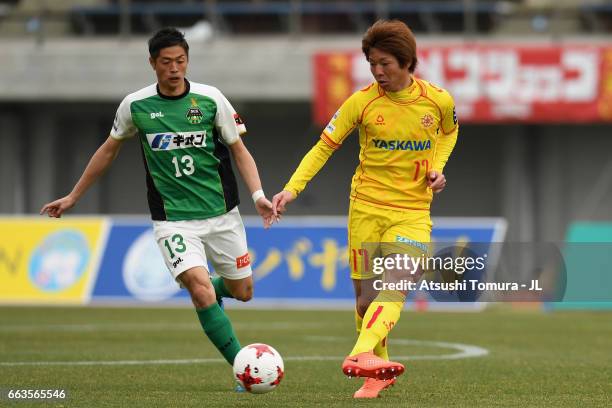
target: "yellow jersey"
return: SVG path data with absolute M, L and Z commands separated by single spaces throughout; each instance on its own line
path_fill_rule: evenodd
M 377 83 L 373 83 L 349 97 L 332 118 L 321 134 L 321 139 L 305 157 L 285 188 L 297 195 L 303 190 L 308 182 L 320 169 L 334 151 L 338 149 L 355 128 L 359 127 L 359 141 L 360 145 L 359 162 L 352 180 L 350 198 L 373 206 L 402 210 L 428 210 L 433 197 L 432 190 L 427 187 L 426 174 L 433 169 L 441 173 L 457 140 L 458 126 L 453 99 L 448 92 L 414 76 L 411 85 L 398 92 L 385 92 Z

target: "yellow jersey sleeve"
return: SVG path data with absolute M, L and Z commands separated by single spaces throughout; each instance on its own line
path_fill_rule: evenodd
M 347 99 L 333 116 L 330 121 L 321 134 L 320 139 L 310 151 L 304 157 L 284 189 L 291 192 L 296 196 L 303 191 L 309 181 L 317 174 L 333 153 L 336 150 L 341 146 L 343 142 L 358 124 L 361 111 L 360 104 L 359 91 Z
M 339 148 L 345 139 L 348 137 L 358 124 L 360 119 L 362 101 L 361 95 L 362 91 L 358 91 L 352 95 L 345 101 L 337 112 L 333 116 L 330 121 L 321 134 L 321 139 L 333 149 L 335 150 Z
M 305 155 L 300 164 L 283 190 L 289 191 L 296 196 L 302 191 L 303 191 L 307 184 L 320 170 L 335 150 L 328 145 L 328 143 L 320 139 L 316 145 Z
M 459 128 L 454 101 L 451 95 L 448 92 L 444 92 L 439 95 L 438 101 L 441 114 L 440 132 L 437 139 L 436 148 L 433 163 L 433 169 L 441 173 L 443 172 L 444 167 L 448 160 L 457 140 Z

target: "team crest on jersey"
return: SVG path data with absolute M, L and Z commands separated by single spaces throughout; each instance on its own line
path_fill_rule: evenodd
M 421 119 L 421 123 L 424 128 L 429 128 L 430 126 L 434 124 L 434 119 L 432 115 L 428 113 L 426 113 Z
M 187 112 L 186 117 L 190 124 L 199 124 L 203 121 L 204 116 L 202 112 L 196 102 L 195 98 L 192 98 L 191 101 L 192 105 Z

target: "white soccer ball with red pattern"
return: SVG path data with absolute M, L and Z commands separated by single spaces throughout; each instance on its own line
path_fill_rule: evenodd
M 246 391 L 257 394 L 270 392 L 276 388 L 280 383 L 284 375 L 284 364 L 281 356 L 274 348 L 268 345 L 260 343 L 255 343 L 243 347 L 236 356 L 234 361 L 233 368 L 234 377 L 238 383 L 244 387 Z

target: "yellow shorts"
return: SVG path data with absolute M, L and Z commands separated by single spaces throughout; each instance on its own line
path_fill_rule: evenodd
M 360 280 L 373 278 L 377 275 L 372 271 L 371 262 L 373 257 L 389 255 L 395 253 L 408 253 L 413 256 L 428 255 L 432 224 L 429 210 L 399 211 L 371 206 L 351 199 L 348 220 L 349 264 L 351 268 L 351 278 Z

